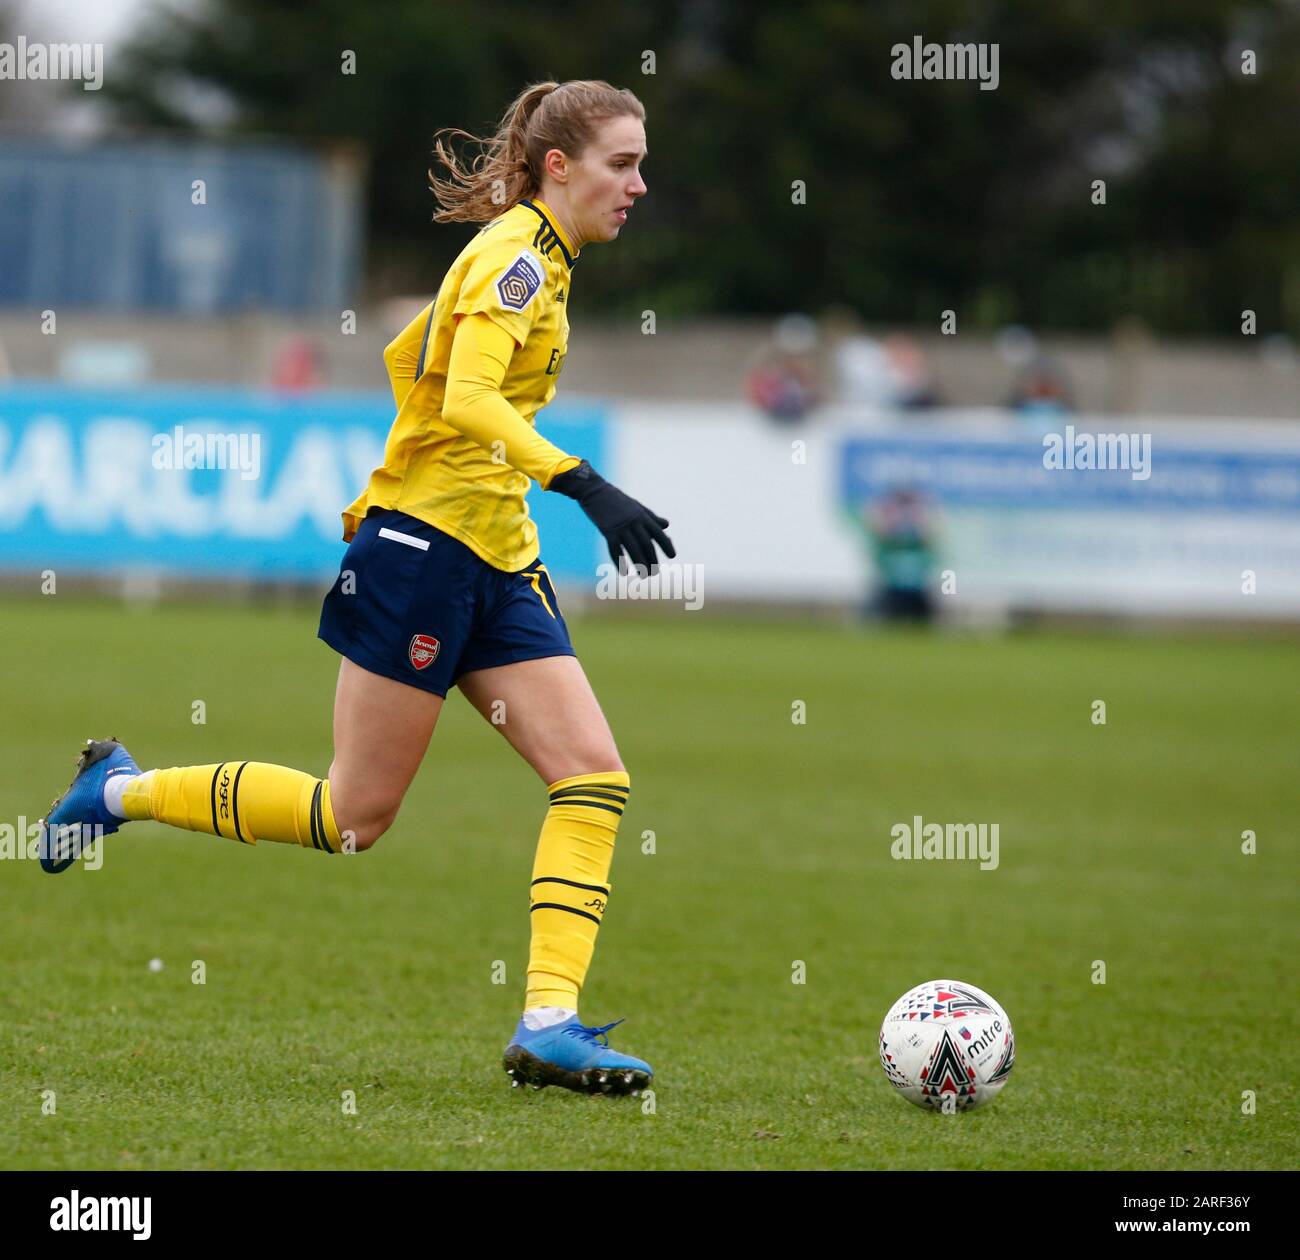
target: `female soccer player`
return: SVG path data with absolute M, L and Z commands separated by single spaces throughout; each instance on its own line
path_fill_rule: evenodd
M 318 635 L 342 655 L 334 708 L 334 759 L 326 780 L 278 765 L 243 761 L 142 772 L 117 740 L 88 741 L 71 788 L 53 805 L 41 833 L 42 866 L 55 873 L 76 860 L 84 834 L 112 834 L 124 820 L 151 819 L 249 844 L 268 839 L 333 853 L 369 849 L 392 824 L 429 743 L 448 688 L 454 684 L 488 720 L 505 712 L 501 731 L 547 786 L 549 806 L 541 829 L 531 883 L 531 943 L 524 1012 L 504 1057 L 514 1084 L 555 1084 L 583 1092 L 638 1092 L 653 1076 L 648 1063 L 609 1049 L 608 1028 L 582 1025 L 576 1008 L 609 894 L 608 872 L 631 781 L 572 646 L 524 499 L 530 481 L 577 500 L 606 539 L 611 558 L 649 567 L 675 552 L 659 517 L 535 432 L 534 416 L 551 399 L 568 347 L 566 304 L 575 262 L 583 245 L 616 240 L 631 208 L 648 191 L 639 171 L 645 155 L 644 108 L 633 94 L 598 80 L 531 85 L 513 102 L 490 141 L 449 129 L 434 140 L 447 177 L 430 176 L 440 221 L 486 223 L 450 267 L 435 300 L 385 349 L 397 410 L 382 464 L 343 515 L 346 554 L 323 608 Z M 443 134 L 485 146 L 468 167 L 443 142 Z

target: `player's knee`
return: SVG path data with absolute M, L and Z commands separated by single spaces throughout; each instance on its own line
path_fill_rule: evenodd
M 573 777 L 607 773 L 622 774 L 628 773 L 616 750 L 611 743 L 605 740 L 597 740 L 588 745 L 573 749 L 565 759 L 565 773 L 559 777 Z
M 356 827 L 344 827 L 340 834 L 343 838 L 344 848 L 351 848 L 356 853 L 364 853 L 368 848 L 373 848 L 380 836 L 392 826 L 396 814 L 387 817 L 374 819 L 359 823 Z
M 368 791 L 349 791 L 342 783 L 337 787 L 331 782 L 331 793 L 334 816 L 345 849 L 358 852 L 371 848 L 395 821 L 402 799 L 385 792 Z

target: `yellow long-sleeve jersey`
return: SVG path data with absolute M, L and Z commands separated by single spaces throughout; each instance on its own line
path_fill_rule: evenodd
M 552 399 L 568 346 L 566 306 L 571 270 L 577 254 L 550 209 L 538 200 L 524 200 L 482 228 L 466 246 L 445 277 L 436 298 L 387 346 L 384 357 L 398 411 L 386 443 L 383 463 L 373 471 L 365 490 L 343 513 L 344 541 L 350 541 L 371 507 L 392 508 L 412 515 L 459 539 L 493 567 L 512 572 L 530 565 L 539 555 L 536 525 L 530 520 L 525 497 L 531 477 L 546 488 L 554 475 L 580 462 L 543 438 L 534 428 L 536 413 Z

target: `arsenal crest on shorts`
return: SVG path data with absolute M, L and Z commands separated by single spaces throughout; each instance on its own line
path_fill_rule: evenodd
M 408 652 L 410 663 L 415 670 L 422 670 L 437 658 L 440 648 L 440 641 L 432 636 L 421 634 L 416 634 L 411 641 Z

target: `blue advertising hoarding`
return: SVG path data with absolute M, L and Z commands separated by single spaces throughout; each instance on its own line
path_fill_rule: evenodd
M 1039 609 L 1068 608 L 1128 613 L 1292 618 L 1300 613 L 1300 442 L 1291 426 L 1153 418 L 1076 416 L 1053 433 L 993 435 L 953 424 L 844 435 L 839 444 L 837 497 L 842 508 L 854 513 L 904 487 L 920 493 L 954 606 L 967 603 Z
M 332 577 L 343 554 L 341 511 L 357 496 L 380 459 L 395 409 L 390 395 L 380 393 L 285 396 L 242 390 L 179 388 L 102 392 L 33 384 L 0 388 L 0 570 L 38 572 L 48 569 L 108 573 L 144 568 L 186 577 L 312 580 Z M 599 537 L 575 503 L 534 487 L 527 498 L 541 538 L 543 558 L 557 580 L 590 580 L 599 559 Z M 601 406 L 567 403 L 548 407 L 539 418 L 539 429 L 558 445 L 601 464 L 606 420 Z M 198 453 L 209 467 L 184 467 L 186 451 Z
M 1086 467 L 1084 442 L 1093 438 L 1092 462 L 1098 462 L 1096 423 L 1085 429 L 1083 422 L 1062 431 L 1060 445 L 1047 448 L 1039 436 L 996 439 L 975 436 L 873 435 L 847 439 L 842 447 L 842 500 L 851 504 L 874 499 L 889 490 L 907 484 L 951 506 L 1037 509 L 1066 511 L 1092 508 L 1149 512 L 1232 512 L 1300 514 L 1300 447 L 1249 450 L 1239 447 L 1194 445 L 1190 435 L 1172 439 L 1165 433 L 1116 434 L 1132 440 L 1119 453 L 1130 452 L 1126 467 Z M 1112 428 L 1125 426 L 1122 419 L 1112 418 L 1104 422 Z M 1050 466 L 1058 450 L 1061 467 Z

